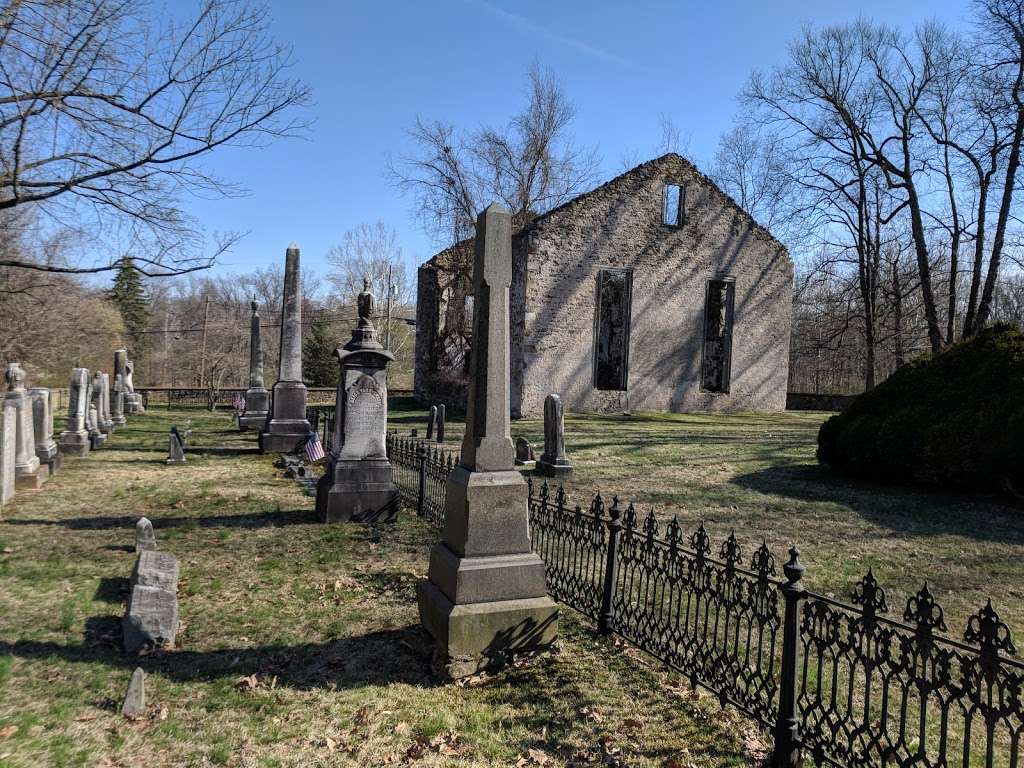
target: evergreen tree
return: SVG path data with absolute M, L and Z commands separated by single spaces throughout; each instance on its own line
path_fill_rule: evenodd
M 324 387 L 337 385 L 339 372 L 337 359 L 332 355 L 338 345 L 337 341 L 330 335 L 328 325 L 320 319 L 311 323 L 310 332 L 303 344 L 303 372 L 306 382 L 311 386 L 317 386 Z
M 149 298 L 146 294 L 141 275 L 135 266 L 132 257 L 125 257 L 121 262 L 108 297 L 119 310 L 130 338 L 131 352 L 136 359 L 141 358 L 145 352 L 147 337 L 146 332 L 149 321 Z

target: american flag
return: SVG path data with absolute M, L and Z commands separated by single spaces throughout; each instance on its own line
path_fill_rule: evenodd
M 307 460 L 311 463 L 315 462 L 321 459 L 325 458 L 325 452 L 318 433 L 314 432 L 308 438 L 304 446 L 304 450 Z
M 244 412 L 245 408 L 245 401 L 244 397 L 240 394 L 236 394 L 233 400 L 233 407 L 235 411 L 240 413 Z

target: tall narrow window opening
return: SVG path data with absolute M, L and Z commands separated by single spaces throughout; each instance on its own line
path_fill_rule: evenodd
M 632 271 L 627 269 L 602 269 L 597 274 L 597 303 L 595 365 L 595 388 L 602 390 L 627 390 L 628 372 L 631 300 Z
M 685 191 L 681 184 L 666 184 L 664 188 L 663 199 L 663 224 L 672 227 L 681 227 L 684 223 Z
M 734 292 L 734 281 L 730 279 L 714 279 L 707 282 L 704 327 L 704 340 L 702 370 L 702 388 L 707 391 L 724 393 L 729 391 L 733 319 Z

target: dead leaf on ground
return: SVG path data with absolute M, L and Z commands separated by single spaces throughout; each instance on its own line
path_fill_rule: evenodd
M 0 728 L 0 741 L 4 741 L 13 736 L 18 732 L 20 726 L 14 725 L 9 725 L 3 728 Z

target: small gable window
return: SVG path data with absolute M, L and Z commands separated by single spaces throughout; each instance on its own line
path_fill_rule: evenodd
M 685 223 L 684 219 L 685 199 L 685 190 L 682 185 L 669 183 L 664 185 L 663 200 L 663 224 L 672 227 L 681 227 Z

